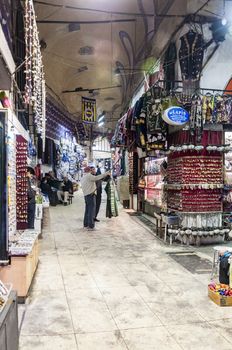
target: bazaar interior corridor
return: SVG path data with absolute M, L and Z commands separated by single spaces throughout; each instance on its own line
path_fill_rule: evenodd
M 220 308 L 207 297 L 208 274 L 193 274 L 174 261 L 168 253 L 175 251 L 188 250 L 186 247 L 164 245 L 121 208 L 119 217 L 110 220 L 105 218 L 105 202 L 103 201 L 97 232 L 87 232 L 82 229 L 83 199 L 79 191 L 75 196 L 73 204 L 69 206 L 50 207 L 50 224 L 43 232 L 43 238 L 40 242 L 40 260 L 30 295 L 25 305 L 19 305 L 20 341 L 20 350 L 129 350 L 176 350 L 180 349 L 197 350 L 211 350 L 220 346 L 221 350 L 232 349 L 232 314 L 230 308 Z

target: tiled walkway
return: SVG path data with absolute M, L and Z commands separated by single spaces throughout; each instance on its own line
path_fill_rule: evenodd
M 96 232 L 86 232 L 82 230 L 83 199 L 79 193 L 71 206 L 50 208 L 50 228 L 44 235 L 42 240 L 40 261 L 30 296 L 25 306 L 20 306 L 20 313 L 23 317 L 20 340 L 20 350 L 154 350 L 173 350 L 184 349 L 193 350 L 232 349 L 232 308 L 221 308 L 213 304 L 207 297 L 207 275 L 193 275 L 182 267 L 166 254 L 170 250 L 181 250 L 176 247 L 171 248 L 158 241 L 125 212 L 121 211 L 120 216 L 111 220 L 104 218 L 104 202 L 102 206 L 101 221 Z

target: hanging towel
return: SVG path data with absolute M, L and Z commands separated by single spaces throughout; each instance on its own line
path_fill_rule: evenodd
M 116 194 L 115 187 L 114 183 L 112 179 L 108 180 L 105 190 L 107 195 L 106 215 L 106 217 L 110 218 L 119 216 L 118 215 L 118 210 L 116 198 Z

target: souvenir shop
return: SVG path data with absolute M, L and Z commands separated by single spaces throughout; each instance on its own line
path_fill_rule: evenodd
M 205 93 L 203 88 L 199 94 L 192 95 L 177 91 L 167 95 L 161 81 L 152 86 L 118 122 L 112 144 L 128 150 L 129 154 L 129 189 L 131 194 L 137 194 L 138 204 L 134 209 L 156 217 L 158 216 L 165 225 L 165 233 L 186 244 L 210 243 L 224 240 L 228 238 L 230 218 L 231 196 L 230 162 L 231 158 L 231 133 L 227 132 L 231 129 L 232 117 L 232 97 L 225 92 L 220 94 L 212 92 Z
M 49 171 L 53 171 L 55 174 L 57 179 L 62 180 L 64 176 L 67 176 L 73 183 L 76 190 L 81 175 L 82 163 L 85 160 L 86 156 L 82 146 L 76 142 L 77 139 L 83 139 L 85 135 L 85 130 L 82 125 L 75 123 L 68 113 L 51 95 L 47 94 L 46 109 L 46 136 L 45 151 L 42 157 L 42 168 L 43 174 Z
M 157 228 L 156 233 L 163 236 L 165 241 L 169 235 L 171 241 L 175 239 L 185 244 L 195 244 L 219 242 L 227 239 L 230 231 L 231 197 L 231 143 L 232 115 L 231 74 L 225 77 L 223 72 L 227 72 L 230 66 L 229 61 L 225 56 L 222 69 L 220 58 L 223 52 L 230 53 L 232 38 L 226 34 L 226 28 L 222 26 L 221 21 L 214 24 L 206 23 L 201 25 L 194 23 L 185 23 L 175 35 L 169 40 L 164 53 L 157 64 L 157 72 L 147 78 L 141 93 L 133 102 L 130 107 L 117 123 L 114 136 L 112 140 L 112 145 L 120 150 L 119 164 L 125 161 L 124 153 L 128 152 L 128 175 L 130 195 L 130 207 L 139 212 L 147 214 L 154 218 Z
M 1 161 L 0 172 L 0 186 L 1 210 L 0 217 L 1 227 L 0 258 L 1 262 L 0 273 L 0 315 L 10 312 L 8 306 L 12 304 L 12 308 L 16 309 L 15 296 L 11 290 L 17 291 L 18 297 L 24 300 L 28 293 L 38 262 L 38 241 L 41 230 L 42 212 L 42 197 L 36 181 L 30 185 L 33 192 L 33 203 L 29 204 L 28 193 L 27 167 L 33 167 L 37 178 L 40 173 L 40 166 L 37 162 L 36 139 L 40 138 L 43 149 L 45 143 L 46 121 L 45 102 L 45 83 L 41 53 L 35 15 L 32 1 L 25 1 L 24 10 L 19 9 L 24 16 L 24 37 L 25 51 L 23 75 L 24 91 L 24 96 L 15 88 L 16 80 L 19 85 L 23 82 L 17 79 L 21 74 L 21 67 L 16 67 L 12 57 L 12 40 L 5 35 L 0 39 L 3 44 L 5 69 L 10 71 L 11 75 L 15 81 L 9 83 L 7 87 L 4 80 L 0 80 L 0 126 L 1 142 L 0 157 Z M 33 205 L 33 218 L 30 229 L 28 224 L 29 210 Z M 17 317 L 15 317 L 15 323 L 9 327 L 17 327 Z M 17 337 L 11 340 L 17 342 Z M 17 330 L 13 331 L 17 336 Z M 0 343 L 3 344 L 1 338 Z

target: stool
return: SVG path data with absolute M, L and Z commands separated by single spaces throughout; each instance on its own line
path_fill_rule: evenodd
M 69 205 L 72 204 L 73 196 L 72 194 L 69 194 L 68 201 Z
M 232 252 L 232 247 L 222 246 L 215 246 L 214 248 L 213 246 L 214 252 L 213 261 L 212 265 L 211 280 L 218 274 L 219 258 L 219 251 L 227 251 Z

